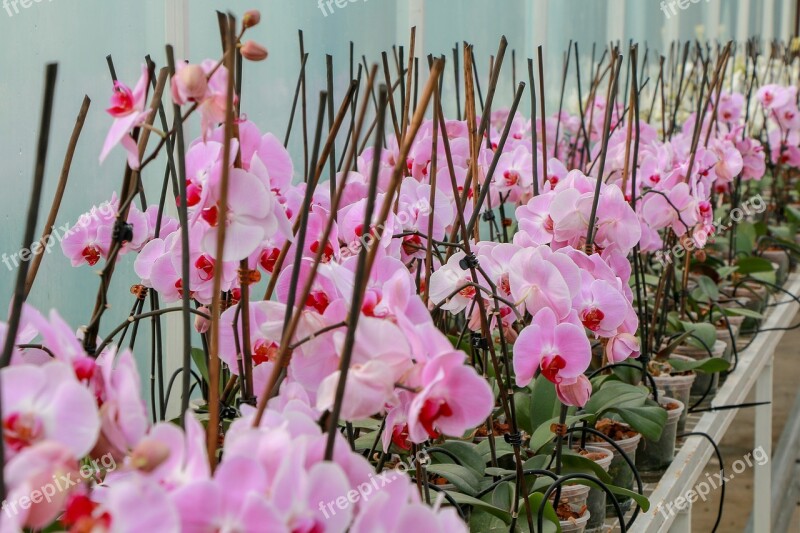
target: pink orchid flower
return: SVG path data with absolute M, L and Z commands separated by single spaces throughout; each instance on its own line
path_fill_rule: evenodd
M 131 135 L 132 130 L 142 125 L 150 114 L 150 110 L 145 109 L 147 91 L 149 80 L 148 68 L 143 64 L 141 77 L 133 90 L 120 81 L 115 81 L 110 106 L 107 111 L 115 120 L 106 137 L 100 157 L 101 164 L 115 145 L 121 144 L 128 154 L 128 165 L 134 170 L 139 168 L 140 163 L 137 143 Z
M 513 347 L 514 356 L 513 361 L 517 385 L 522 387 L 528 385 L 539 369 L 545 378 L 557 385 L 565 380 L 569 382 L 584 373 L 591 360 L 591 347 L 583 328 L 574 312 L 568 320 L 559 323 L 556 316 L 550 308 L 545 307 L 535 314 L 532 323 L 521 331 Z
M 580 293 L 573 302 L 574 307 L 583 325 L 599 337 L 612 337 L 624 319 L 626 310 L 630 305 L 618 288 L 604 280 L 595 279 L 587 272 L 583 270 L 582 275 L 583 280 Z
M 209 226 L 201 241 L 201 249 L 213 257 L 216 253 L 217 235 L 219 226 L 222 222 L 227 225 L 225 246 L 222 257 L 223 261 L 233 261 L 245 258 L 257 250 L 265 239 L 275 234 L 279 228 L 279 222 L 276 216 L 276 203 L 273 195 L 268 186 L 256 174 L 240 169 L 231 169 L 228 197 L 228 206 L 224 213 L 220 213 L 216 204 L 204 210 L 203 219 Z
M 243 457 L 235 457 L 220 463 L 213 480 L 202 480 L 187 485 L 175 491 L 172 497 L 180 517 L 181 531 L 187 532 L 224 531 L 272 531 L 290 533 L 279 513 L 266 497 L 268 486 L 266 474 L 257 461 Z
M 132 353 L 127 349 L 117 354 L 112 350 L 105 351 L 96 361 L 99 368 L 98 379 L 102 379 L 102 388 L 97 399 L 101 424 L 101 432 L 97 443 L 92 452 L 93 456 L 99 456 L 109 453 L 117 460 L 122 460 L 124 456 L 145 434 L 149 425 L 146 407 L 141 396 L 141 382 Z
M 84 457 L 94 446 L 99 434 L 100 426 L 97 407 L 93 395 L 77 381 L 73 369 L 61 361 L 52 361 L 42 366 L 23 365 L 7 367 L 0 371 L 0 381 L 2 385 L 4 442 L 7 457 L 11 458 L 30 446 L 46 440 L 53 440 L 65 446 L 76 457 Z
M 516 253 L 511 260 L 509 271 L 509 284 L 514 301 L 519 304 L 524 304 L 525 310 L 533 315 L 542 309 L 549 308 L 559 317 L 565 317 L 571 309 L 572 290 L 556 264 L 546 259 L 544 249 L 550 249 L 545 246 L 537 248 L 525 248 Z
M 525 204 L 516 209 L 516 217 L 518 221 L 519 232 L 525 232 L 534 244 L 550 244 L 554 237 L 554 222 L 550 214 L 550 206 L 556 193 L 550 192 L 546 192 L 532 198 Z
M 412 442 L 420 443 L 441 434 L 460 436 L 468 429 L 473 428 L 486 420 L 494 405 L 494 395 L 486 380 L 477 374 L 473 368 L 464 364 L 466 355 L 459 351 L 441 355 L 426 364 L 421 376 L 422 390 L 410 404 L 408 417 L 409 437 Z
M 432 508 L 422 503 L 410 479 L 404 474 L 393 474 L 394 478 L 391 484 L 387 484 L 369 498 L 357 515 L 350 530 L 353 533 L 370 533 L 378 531 L 386 533 L 401 533 L 411 531 L 430 531 L 467 532 L 467 527 L 453 508 L 440 509 Z
M 158 481 L 159 485 L 171 492 L 199 481 L 210 479 L 210 469 L 205 444 L 205 432 L 202 426 L 190 412 L 185 419 L 186 428 L 185 432 L 174 423 L 162 422 L 152 427 L 147 435 L 139 441 L 128 462 L 129 466 L 140 471 L 145 476 Z M 166 453 L 166 457 L 161 461 L 154 464 L 144 464 L 144 459 L 148 459 L 147 455 L 137 453 L 137 450 L 162 448 Z
M 523 145 L 519 145 L 512 151 L 507 151 L 500 156 L 493 178 L 493 184 L 502 197 L 511 202 L 516 202 L 532 189 L 533 172 L 532 159 L 530 149 Z
M 760 87 L 756 93 L 755 97 L 762 105 L 771 110 L 778 109 L 784 106 L 791 101 L 794 100 L 794 94 L 796 94 L 796 88 L 794 92 L 788 87 L 784 87 L 774 84 L 768 84 Z
M 455 313 L 462 311 L 468 307 L 476 296 L 477 289 L 469 284 L 473 281 L 470 277 L 469 270 L 464 270 L 459 263 L 467 256 L 462 250 L 451 256 L 447 263 L 434 272 L 431 277 L 431 284 L 429 294 L 431 300 L 434 304 L 438 304 L 449 298 L 440 308 Z M 456 293 L 450 296 L 454 292 Z
M 8 521 L 14 520 L 18 531 L 23 527 L 38 530 L 44 529 L 62 513 L 69 495 L 76 489 L 72 487 L 64 487 L 53 494 L 45 493 L 47 498 L 31 498 L 33 491 L 40 492 L 47 486 L 53 484 L 53 480 L 70 479 L 79 479 L 78 462 L 70 449 L 55 441 L 44 441 L 24 449 L 7 462 L 4 472 L 7 494 L 6 502 L 20 502 L 20 498 L 33 499 L 28 507 L 13 507 L 14 513 L 4 513 L 2 530 L 7 531 Z
M 83 496 L 72 497 L 60 522 L 71 528 L 79 527 L 89 531 L 110 531 L 124 533 L 133 533 L 141 531 L 180 531 L 180 523 L 178 511 L 166 491 L 155 482 L 142 476 L 126 476 L 102 490 L 102 501 L 98 502 Z M 96 490 L 92 496 L 100 496 Z

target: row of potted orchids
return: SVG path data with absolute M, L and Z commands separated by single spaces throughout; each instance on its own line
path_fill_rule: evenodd
M 106 203 L 92 208 L 61 242 L 71 265 L 102 268 L 97 300 L 89 323 L 76 331 L 54 310 L 41 314 L 17 292 L 9 324 L 0 326 L 8 348 L 0 372 L 4 445 L 3 497 L 16 507 L 0 516 L 0 530 L 141 531 L 284 531 L 298 533 L 349 531 L 601 531 L 608 512 L 624 530 L 649 503 L 642 493 L 642 479 L 657 478 L 670 463 L 689 410 L 712 399 L 722 373 L 735 370 L 740 335 L 756 333 L 772 292 L 780 289 L 797 253 L 797 192 L 800 146 L 796 50 L 775 44 L 766 56 L 756 42 L 714 49 L 676 44 L 658 70 L 632 46 L 627 64 L 616 47 L 592 65 L 589 94 L 573 110 L 548 115 L 536 102 L 532 60 L 529 64 L 532 118 L 517 112 L 526 84 L 518 84 L 510 109 L 491 110 L 507 44 L 503 38 L 490 73 L 487 99 L 477 94 L 472 47 L 463 48 L 464 71 L 454 68 L 456 92 L 444 81 L 444 60 L 431 58 L 429 79 L 398 62 L 398 73 L 363 65 L 335 110 L 332 93 L 321 94 L 317 127 L 302 164 L 286 150 L 292 126 L 282 140 L 245 118 L 241 60 L 265 60 L 266 49 L 242 37 L 260 22 L 260 13 L 251 10 L 238 26 L 232 16 L 219 15 L 224 56 L 196 63 L 176 62 L 169 47 L 163 70 L 148 61 L 133 88 L 114 78 L 109 114 L 113 120 L 100 159 L 119 148 L 128 152 L 122 188 Z M 167 380 L 163 316 L 181 315 L 182 366 Z M 130 296 L 107 294 L 118 261 L 131 261 L 136 275 Z M 100 334 L 104 311 L 133 298 L 129 320 Z M 160 203 L 143 202 L 159 163 L 165 163 Z M 201 136 L 187 144 L 183 126 L 199 114 Z M 455 92 L 458 115 L 446 119 L 441 98 Z M 151 348 L 136 335 L 141 320 L 152 323 Z M 43 488 L 60 478 L 78 480 L 51 493 Z M 137 366 L 133 351 L 151 353 L 149 366 Z M 149 376 L 149 403 L 143 397 L 141 375 Z

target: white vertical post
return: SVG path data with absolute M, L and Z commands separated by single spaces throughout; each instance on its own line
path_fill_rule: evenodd
M 425 13 L 425 0 L 406 0 L 408 1 L 396 3 L 395 16 L 395 28 L 396 42 L 402 44 L 406 53 L 409 53 L 408 47 L 411 28 L 416 26 L 415 49 L 415 56 L 419 58 L 427 57 L 424 52 L 425 48 L 424 39 Z
M 173 45 L 176 61 L 180 61 L 188 58 L 188 19 L 189 13 L 188 0 L 165 0 L 165 42 Z M 163 330 L 163 336 L 165 343 L 165 374 L 169 376 L 182 365 L 183 340 L 180 334 L 182 319 L 180 313 L 169 313 L 165 316 L 166 326 Z M 180 402 L 172 401 L 165 414 L 168 420 L 180 415 Z M 177 219 L 177 208 L 174 202 L 166 202 L 165 210 L 169 214 Z M 170 120 L 172 115 L 172 105 L 164 105 Z
M 793 30 L 792 24 L 794 20 L 794 11 L 793 7 L 795 4 L 794 0 L 782 0 L 780 24 L 780 33 L 778 37 L 784 41 L 789 41 Z
M 167 43 L 172 44 L 178 61 L 187 58 L 188 52 L 188 0 L 166 0 L 165 5 L 165 39 Z
M 535 59 L 538 45 L 542 45 L 546 49 L 547 41 L 547 34 L 548 6 L 546 1 L 542 0 L 530 0 L 526 5 L 526 17 L 528 21 L 527 27 L 532 30 L 531 34 L 526 35 L 528 57 Z
M 763 0 L 762 18 L 763 16 L 762 25 L 762 37 L 765 43 L 770 42 L 774 36 L 774 18 L 775 0 Z
M 704 4 L 705 10 L 705 33 L 709 40 L 720 39 L 721 6 L 719 1 L 715 1 Z
M 773 362 L 771 358 L 762 370 L 757 380 L 755 390 L 755 402 L 770 402 L 756 407 L 754 447 L 763 449 L 762 455 L 772 458 L 772 428 L 773 372 Z M 771 488 L 771 461 L 761 464 L 757 463 L 753 464 L 754 472 L 754 502 L 753 507 L 754 531 L 771 531 L 771 505 L 772 501 Z
M 415 56 L 419 58 L 426 58 L 424 41 L 425 29 L 425 0 L 407 0 L 409 26 L 405 36 L 398 35 L 399 42 L 403 42 L 403 40 L 408 38 L 411 27 L 416 27 L 415 44 Z
M 680 30 L 680 11 L 678 10 L 673 14 L 671 10 L 667 10 L 668 15 L 664 14 L 666 20 L 662 29 L 663 47 L 664 50 L 669 50 L 671 43 L 678 40 L 680 35 L 679 28 Z
M 670 533 L 691 533 L 692 515 L 692 504 L 687 503 L 686 508 L 676 513 L 675 517 L 669 529 Z
M 750 0 L 739 0 L 739 9 L 736 17 L 737 23 L 735 39 L 739 41 L 744 41 L 749 37 L 750 31 Z
M 624 37 L 626 10 L 626 2 L 623 0 L 610 0 L 607 9 L 606 23 L 607 33 L 607 41 L 611 41 L 615 42 L 620 39 L 620 48 L 623 54 L 628 51 L 625 41 L 623 42 Z

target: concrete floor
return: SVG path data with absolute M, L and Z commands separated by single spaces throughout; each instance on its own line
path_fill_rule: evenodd
M 790 410 L 800 389 L 800 329 L 786 332 L 776 350 L 773 377 L 774 396 L 773 403 L 773 448 L 777 443 Z M 726 484 L 726 492 L 722 519 L 718 531 L 727 533 L 743 531 L 747 524 L 752 507 L 753 485 L 753 470 L 748 468 Z M 732 470 L 732 463 L 750 453 L 753 448 L 754 409 L 741 409 L 737 415 L 732 425 L 720 444 L 721 451 L 725 464 L 726 477 Z M 693 509 L 692 529 L 697 532 L 706 533 L 712 530 L 717 514 L 720 496 L 719 491 L 713 491 L 706 502 L 698 502 Z M 795 533 L 800 532 L 800 502 L 797 502 L 795 512 L 789 532 Z M 706 470 L 712 475 L 719 471 L 718 462 L 713 455 Z M 747 401 L 754 401 L 752 393 Z M 800 315 L 795 319 L 795 323 L 800 319 Z

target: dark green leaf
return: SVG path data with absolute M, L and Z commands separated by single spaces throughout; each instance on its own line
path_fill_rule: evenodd
M 712 349 L 716 341 L 716 329 L 714 325 L 706 322 L 701 322 L 695 323 L 687 321 L 682 321 L 682 324 L 684 331 L 691 332 L 692 336 L 689 336 L 686 340 L 686 344 L 690 345 L 696 348 L 703 349 L 707 348 Z
M 481 479 L 477 474 L 468 468 L 454 464 L 435 464 L 427 466 L 427 471 L 445 478 L 451 483 L 460 491 L 470 495 L 475 496 L 478 492 Z
M 676 372 L 684 372 L 692 370 L 709 374 L 713 373 L 722 372 L 728 370 L 730 366 L 729 362 L 721 358 L 707 358 L 699 360 L 687 360 L 675 358 L 670 358 L 669 363 Z
M 559 414 L 561 404 L 558 400 L 554 384 L 549 381 L 541 375 L 532 382 L 532 392 L 530 400 L 531 408 L 531 427 L 536 428 L 546 421 L 551 419 Z
M 741 307 L 732 307 L 724 309 L 727 315 L 739 316 L 743 316 L 752 318 L 757 319 L 762 319 L 763 315 L 762 314 L 747 308 Z
M 207 365 L 206 362 L 205 353 L 202 349 L 198 348 L 191 348 L 191 356 L 196 368 L 206 383 L 210 383 Z
M 449 440 L 438 446 L 429 450 L 435 450 L 435 448 L 443 448 L 457 457 L 461 465 L 470 469 L 476 473 L 478 477 L 483 477 L 486 465 L 486 462 L 481 453 L 477 451 L 477 447 L 475 444 L 454 440 Z M 448 456 L 442 453 L 438 453 L 431 451 L 432 458 L 438 463 L 453 463 L 452 459 Z
M 634 407 L 643 405 L 647 396 L 647 390 L 624 383 L 615 381 L 611 381 L 606 383 L 603 387 L 592 395 L 584 408 L 585 412 L 594 414 L 596 418 L 600 418 L 601 415 L 613 407 L 626 406 Z
M 490 533 L 507 533 L 509 529 L 509 525 L 502 520 L 487 512 L 475 510 L 469 515 L 469 530 Z
M 513 455 L 513 447 L 502 439 L 496 438 L 494 439 L 495 445 L 496 458 L 499 459 L 508 455 Z M 481 454 L 485 464 L 491 462 L 491 453 L 490 442 L 488 438 L 486 438 L 478 443 L 475 450 L 480 454 Z
M 535 527 L 540 506 L 544 505 L 544 510 L 543 533 L 548 533 L 553 532 L 560 533 L 561 531 L 559 520 L 553 507 L 549 501 L 544 501 L 544 494 L 537 492 L 530 494 L 528 499 L 533 517 Z M 525 516 L 524 499 L 520 500 L 520 516 L 518 520 L 519 531 L 528 532 L 528 527 L 527 520 Z
M 514 395 L 514 400 L 516 408 L 517 422 L 520 429 L 530 434 L 533 432 L 532 419 L 532 411 L 531 395 L 527 392 L 516 392 Z
M 698 285 L 702 292 L 712 300 L 716 301 L 719 297 L 719 291 L 716 283 L 712 279 L 707 276 L 702 275 L 697 278 Z
M 510 513 L 514 498 L 515 488 L 511 482 L 501 482 L 493 491 L 491 500 L 493 505 L 501 509 L 508 510 Z
M 736 225 L 735 242 L 736 252 L 741 253 L 750 254 L 754 250 L 757 237 L 755 228 L 752 223 L 745 222 L 741 222 Z
M 657 441 L 660 437 L 667 420 L 667 411 L 659 405 L 643 405 L 635 407 L 628 407 L 612 408 L 612 411 L 617 413 L 622 419 L 634 429 L 639 432 L 646 438 L 653 441 Z
M 663 349 L 658 353 L 658 357 L 663 358 L 667 357 L 674 352 L 674 350 L 684 342 L 692 333 L 692 331 L 685 331 L 673 340 Z
M 479 509 L 499 518 L 508 524 L 511 520 L 511 514 L 489 503 L 463 493 L 452 491 L 447 491 L 447 492 L 457 504 L 470 506 L 475 509 Z
M 738 259 L 736 263 L 739 268 L 738 272 L 745 275 L 761 272 L 772 272 L 773 268 L 772 263 L 768 260 L 762 257 L 748 256 L 750 257 L 742 257 Z

